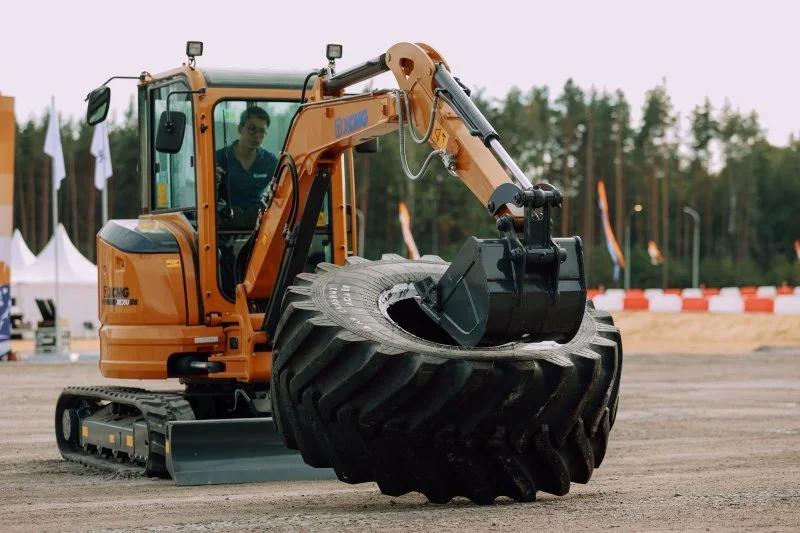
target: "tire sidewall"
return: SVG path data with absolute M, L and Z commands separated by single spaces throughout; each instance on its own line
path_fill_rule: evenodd
M 444 345 L 418 337 L 402 329 L 384 314 L 379 307 L 379 299 L 384 292 L 397 285 L 419 281 L 428 276 L 438 279 L 448 267 L 449 263 L 420 260 L 383 260 L 353 264 L 321 273 L 311 287 L 311 296 L 315 307 L 327 319 L 360 337 L 376 342 L 387 348 L 449 358 L 487 359 L 505 358 L 526 360 L 549 355 L 560 355 L 572 352 L 584 345 L 595 335 L 596 327 L 588 312 L 584 312 L 584 318 L 576 336 L 567 344 L 515 342 L 493 347 L 467 348 L 455 345 Z

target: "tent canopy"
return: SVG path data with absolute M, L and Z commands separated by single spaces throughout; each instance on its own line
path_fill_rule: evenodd
M 98 283 L 96 266 L 79 253 L 70 240 L 63 226 L 59 224 L 55 237 L 51 239 L 32 264 L 26 267 L 16 267 L 16 271 L 12 270 L 13 279 L 11 291 L 26 319 L 34 324 L 39 320 L 39 311 L 34 301 L 38 298 L 45 299 L 49 298 L 56 301 L 58 320 L 68 319 L 72 337 L 95 336 L 98 323 L 97 289 Z M 55 288 L 56 266 L 58 260 L 58 292 Z M 90 329 L 84 326 L 90 324 Z
M 10 258 L 11 262 L 11 279 L 12 283 L 16 281 L 18 276 L 27 270 L 27 268 L 35 262 L 36 257 L 31 251 L 25 242 L 19 230 L 15 228 L 11 242 Z
M 15 273 L 12 266 L 12 273 L 15 283 L 55 283 L 56 277 L 56 259 L 58 263 L 58 272 L 59 284 L 97 284 L 97 271 L 96 266 L 83 256 L 72 243 L 63 226 L 59 223 L 55 238 L 51 238 L 45 247 L 35 259 L 33 263 L 19 270 Z

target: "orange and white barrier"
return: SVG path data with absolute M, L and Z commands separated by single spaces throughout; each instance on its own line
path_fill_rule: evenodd
M 787 287 L 762 286 L 754 287 L 693 288 L 681 289 L 674 288 L 664 289 L 651 288 L 645 289 L 590 289 L 587 295 L 594 303 L 597 308 L 609 311 L 620 311 L 624 310 L 660 312 L 704 312 L 736 314 L 741 313 L 800 314 L 800 287 Z

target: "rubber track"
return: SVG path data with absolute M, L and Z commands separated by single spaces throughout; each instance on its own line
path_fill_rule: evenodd
M 156 392 L 130 387 L 98 386 L 73 386 L 64 389 L 59 398 L 56 411 L 56 430 L 57 440 L 62 456 L 68 460 L 92 467 L 115 472 L 136 473 L 147 476 L 170 477 L 166 464 L 166 427 L 168 421 L 183 420 L 195 420 L 194 414 L 188 401 L 181 394 Z M 60 432 L 61 411 L 79 399 L 88 399 L 112 402 L 135 407 L 144 416 L 148 430 L 148 457 L 145 464 L 130 462 L 121 463 L 111 458 L 101 457 L 95 454 L 87 454 L 79 447 L 65 447 Z
M 444 503 L 459 495 L 485 505 L 503 495 L 518 501 L 533 501 L 538 490 L 558 495 L 567 494 L 571 482 L 586 483 L 603 460 L 617 408 L 622 359 L 621 337 L 610 315 L 587 304 L 582 334 L 561 350 L 533 352 L 529 359 L 502 357 L 476 359 L 439 357 L 413 351 L 399 352 L 396 348 L 360 336 L 326 318 L 313 299 L 311 287 L 338 267 L 322 263 L 316 274 L 301 274 L 287 293 L 276 339 L 272 381 L 273 413 L 286 445 L 300 450 L 305 461 L 314 467 L 333 467 L 342 481 L 356 483 L 375 480 L 383 493 L 396 496 L 417 490 L 434 503 Z

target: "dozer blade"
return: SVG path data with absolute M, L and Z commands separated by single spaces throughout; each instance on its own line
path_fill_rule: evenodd
M 273 481 L 314 480 L 337 479 L 334 470 L 326 468 L 314 468 L 306 465 L 297 451 L 286 448 L 270 417 L 239 419 L 179 421 L 169 422 L 167 428 L 166 464 L 168 470 L 178 485 L 228 484 Z

